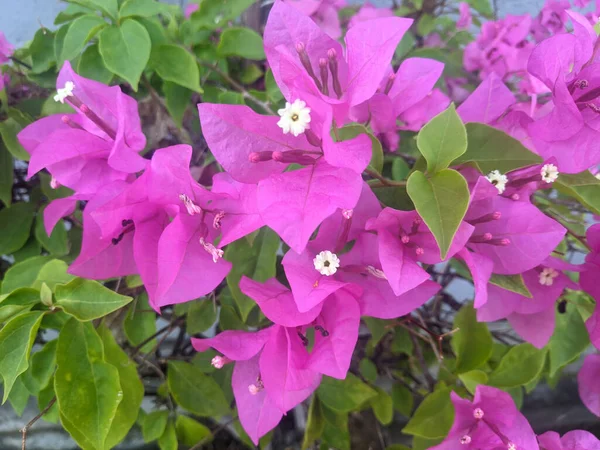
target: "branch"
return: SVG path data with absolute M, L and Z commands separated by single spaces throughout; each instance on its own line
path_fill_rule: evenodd
M 406 181 L 395 181 L 384 177 L 375 171 L 371 169 L 367 168 L 364 172 L 368 175 L 380 181 L 380 183 L 371 185 L 371 187 L 376 187 L 397 186 L 406 186 Z
M 51 407 L 55 404 L 57 400 L 57 398 L 55 395 L 53 398 L 44 409 L 29 422 L 20 430 L 22 434 L 22 450 L 26 450 L 26 443 L 27 433 L 30 428 L 45 414 L 49 411 Z

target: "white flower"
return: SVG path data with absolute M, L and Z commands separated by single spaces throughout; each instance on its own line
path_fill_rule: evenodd
M 595 173 L 595 177 L 599 180 L 600 180 L 600 172 L 596 174 Z
M 58 88 L 57 93 L 54 97 L 54 101 L 57 102 L 64 103 L 65 99 L 70 96 L 73 96 L 73 90 L 75 87 L 74 83 L 71 81 L 67 81 L 64 88 Z
M 546 164 L 542 167 L 541 172 L 541 174 L 542 180 L 546 182 L 547 183 L 553 183 L 558 178 L 559 172 L 557 167 L 553 164 Z
M 553 268 L 545 267 L 542 271 L 539 276 L 539 283 L 544 286 L 552 286 L 555 278 L 559 276 L 559 272 Z
M 314 266 L 317 271 L 326 276 L 330 276 L 336 273 L 340 265 L 340 261 L 336 254 L 329 251 L 321 251 L 313 260 Z
M 307 107 L 305 102 L 297 99 L 291 104 L 287 101 L 285 108 L 278 110 L 278 113 L 281 117 L 277 124 L 282 129 L 284 134 L 292 133 L 296 137 L 305 132 L 306 129 L 310 128 L 310 123 L 311 119 L 310 114 L 311 109 Z
M 486 179 L 496 187 L 500 194 L 505 191 L 506 185 L 508 182 L 508 178 L 506 175 L 502 174 L 497 170 L 495 170 L 487 174 Z

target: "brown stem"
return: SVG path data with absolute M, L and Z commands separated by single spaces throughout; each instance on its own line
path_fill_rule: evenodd
M 56 395 L 53 398 L 43 410 L 30 421 L 20 430 L 22 434 L 22 450 L 26 450 L 26 443 L 27 433 L 29 429 L 45 414 L 49 411 L 51 407 L 55 404 L 57 400 Z
M 398 186 L 406 186 L 406 181 L 395 181 L 384 177 L 375 171 L 371 169 L 367 168 L 364 172 L 368 175 L 380 181 L 380 184 L 372 184 L 371 187 L 377 187 Z

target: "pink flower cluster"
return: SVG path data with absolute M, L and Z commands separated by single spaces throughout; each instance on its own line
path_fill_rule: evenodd
M 323 375 L 344 379 L 357 341 L 361 315 L 387 319 L 411 314 L 441 289 L 422 265 L 442 262 L 437 240 L 417 212 L 383 208 L 362 176 L 371 159 L 371 140 L 365 133 L 346 141 L 331 137 L 351 120 L 366 123 L 394 149 L 399 129 L 416 131 L 450 103 L 447 97 L 434 87 L 444 68 L 439 62 L 421 58 L 407 58 L 394 73 L 390 63 L 396 47 L 413 20 L 393 16 L 356 20 L 346 34 L 344 47 L 288 1 L 275 2 L 264 32 L 265 54 L 287 104 L 274 116 L 259 115 L 244 105 L 198 104 L 203 136 L 225 172 L 214 176 L 211 190 L 199 185 L 189 173 L 192 148 L 183 144 L 154 151 L 148 160 L 139 155 L 146 148 L 135 101 L 120 90 L 77 76 L 67 61 L 58 76 L 56 100 L 73 106 L 75 113 L 42 118 L 19 133 L 19 141 L 30 154 L 29 177 L 45 168 L 52 176 L 53 187 L 63 185 L 75 191 L 71 197 L 55 200 L 45 209 L 45 225 L 49 234 L 60 218 L 73 213 L 78 202 L 85 202 L 82 252 L 68 270 L 76 275 L 97 280 L 139 273 L 155 309 L 201 297 L 218 288 L 232 266 L 223 257 L 223 247 L 266 225 L 276 232 L 290 248 L 282 260 L 289 288 L 274 279 L 261 283 L 243 277 L 239 289 L 255 301 L 274 325 L 256 332 L 226 331 L 210 339 L 193 339 L 198 352 L 212 347 L 222 354 L 211 361 L 217 369 L 234 362 L 232 383 L 241 423 L 255 443 L 281 420 L 282 415 L 307 398 L 318 386 Z M 446 259 L 457 258 L 470 268 L 475 286 L 475 305 L 479 321 L 508 319 L 517 333 L 537 347 L 545 346 L 554 330 L 556 301 L 566 287 L 577 288 L 564 272 L 582 270 L 582 287 L 599 268 L 600 234 L 597 228 L 590 230 L 589 241 L 593 249 L 583 270 L 551 255 L 567 231 L 529 201 L 534 191 L 552 186 L 560 171 L 577 172 L 600 162 L 596 104 L 598 85 L 593 75 L 596 41 L 585 18 L 569 12 L 576 24 L 575 33 L 558 35 L 542 42 L 531 54 L 528 70 L 552 90 L 553 100 L 544 105 L 547 115 L 534 119 L 518 108 L 515 98 L 494 71 L 457 110 L 464 122 L 483 122 L 519 138 L 545 158 L 544 163 L 503 174 L 496 170 L 484 175 L 469 167 L 458 167 L 470 185 L 471 196 L 468 211 L 453 240 Z M 505 393 L 481 386 L 472 403 L 453 396 L 457 419 L 447 441 L 437 448 L 538 448 L 535 435 Z M 523 42 L 522 20 L 505 19 L 501 27 L 488 30 L 484 39 L 500 50 Z M 599 359 L 590 356 L 581 374 L 587 407 L 600 415 L 600 392 L 593 380 L 600 370 Z M 522 275 L 532 299 L 489 283 L 492 274 Z M 544 436 L 556 449 L 568 447 L 585 435 Z M 586 323 L 596 346 L 600 337 L 598 311 Z M 334 7 L 331 1 L 313 1 L 315 8 Z M 309 346 L 308 329 L 314 330 L 314 345 Z M 589 292 L 600 297 L 590 284 Z

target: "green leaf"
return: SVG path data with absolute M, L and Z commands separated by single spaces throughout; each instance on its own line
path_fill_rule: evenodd
M 52 377 L 47 386 L 41 390 L 38 396 L 37 401 L 38 407 L 40 411 L 44 410 L 55 397 L 54 384 Z M 42 419 L 48 422 L 53 423 L 58 423 L 59 417 L 59 411 L 57 403 L 54 403 L 46 413 L 42 417 Z
M 553 186 L 561 192 L 576 199 L 595 214 L 600 214 L 600 180 L 587 171 L 576 174 L 565 174 L 561 173 Z
M 397 157 L 399 158 L 395 158 L 392 164 L 392 179 L 397 181 L 401 181 L 406 179 L 410 172 L 410 168 L 406 162 L 403 158 Z
M 131 84 L 132 88 L 137 91 L 140 77 L 149 60 L 151 47 L 151 41 L 148 33 L 145 27 L 136 21 L 131 19 L 127 19 L 119 26 L 113 25 L 104 29 L 100 34 L 99 43 L 99 50 L 106 67 L 114 73 L 124 79 Z
M 168 40 L 166 34 L 165 29 L 160 21 L 156 18 L 140 18 L 142 17 L 136 19 L 138 23 L 143 25 L 147 31 L 150 37 L 153 46 L 159 45 L 167 42 Z
M 35 34 L 33 40 L 29 46 L 32 62 L 32 73 L 39 74 L 46 71 L 55 65 L 54 40 L 55 36 L 54 33 L 45 28 L 40 28 Z
M 373 388 L 376 390 L 378 395 L 374 398 L 370 400 L 370 404 L 377 419 L 382 425 L 388 425 L 392 422 L 393 416 L 393 402 L 392 398 L 389 394 L 379 387 Z
M 56 306 L 60 306 L 64 311 L 82 321 L 88 321 L 102 317 L 124 306 L 133 300 L 131 297 L 121 295 L 105 287 L 96 281 L 77 278 L 65 285 L 57 286 L 55 290 Z
M 383 169 L 383 150 L 380 141 L 363 126 L 364 125 L 356 124 L 346 126 L 338 130 L 340 141 L 344 141 L 352 139 L 361 134 L 366 134 L 371 140 L 372 156 L 368 167 L 378 173 L 381 173 Z
M 17 416 L 21 417 L 27 405 L 30 395 L 30 393 L 27 388 L 24 384 L 22 380 L 23 377 L 18 377 L 15 382 L 8 398 L 8 400 L 11 405 Z
M 404 353 L 409 356 L 413 354 L 413 349 L 414 345 L 409 333 L 406 329 L 402 328 L 396 328 L 394 331 L 394 338 L 392 342 L 391 349 L 393 353 L 400 354 Z
M 69 22 L 78 17 L 84 14 L 90 13 L 91 11 L 89 8 L 82 6 L 74 4 L 69 4 L 63 11 L 59 12 L 54 21 L 54 25 L 59 25 L 66 22 Z
M 442 442 L 445 438 L 429 439 L 423 438 L 418 436 L 414 436 L 412 446 L 413 444 L 412 450 L 427 450 Z
M 440 249 L 441 259 L 445 258 L 468 207 L 470 195 L 466 180 L 460 173 L 450 169 L 444 169 L 428 179 L 422 172 L 418 171 L 413 172 L 407 181 L 407 192 L 415 205 L 416 209 L 433 234 Z
M 590 339 L 583 319 L 577 308 L 572 305 L 568 304 L 565 313 L 556 312 L 556 325 L 552 336 L 548 344 L 549 352 L 549 374 L 552 378 L 557 372 L 568 364 L 576 360 L 581 354 L 590 344 Z
M 131 304 L 123 323 L 124 331 L 126 337 L 131 345 L 136 347 L 151 336 L 156 333 L 156 315 L 149 305 L 148 295 L 145 291 L 137 298 L 136 302 Z M 156 346 L 156 339 L 152 339 L 140 349 L 143 352 L 147 352 Z
M 427 161 L 427 169 L 429 173 L 434 174 L 448 167 L 452 161 L 467 151 L 467 135 L 465 127 L 462 121 L 456 112 L 455 105 L 452 103 L 447 109 L 430 120 L 419 132 L 417 138 L 417 145 L 421 153 Z
M 269 98 L 273 103 L 277 103 L 283 99 L 283 96 L 274 78 L 272 70 L 268 69 L 265 75 L 265 90 Z
M 314 395 L 310 404 L 307 417 L 307 422 L 302 445 L 302 450 L 306 450 L 318 439 L 319 439 L 323 432 L 325 423 L 321 406 L 318 396 Z
M 484 385 L 488 382 L 488 377 L 486 373 L 481 370 L 473 370 L 471 371 L 465 372 L 458 375 L 460 379 L 470 393 L 474 395 L 475 390 L 478 385 Z
M 253 4 L 256 0 L 229 0 L 227 1 L 201 1 L 199 10 L 192 14 L 191 20 L 199 26 L 214 29 L 224 26 L 228 22 L 240 16 L 244 10 Z
M 34 342 L 40 324 L 44 314 L 41 310 L 23 314 L 16 317 L 7 323 L 0 331 L 0 373 L 4 382 L 3 405 L 8 397 L 17 377 L 26 371 L 29 366 L 29 362 L 30 352 Z
M 254 301 L 241 292 L 239 286 L 239 282 L 244 274 L 255 281 L 262 282 L 274 277 L 276 273 L 276 261 L 277 251 L 280 244 L 280 240 L 277 234 L 267 227 L 263 227 L 254 240 L 251 245 L 247 239 L 239 239 L 227 246 L 224 257 L 234 264 L 227 277 L 227 283 L 244 322 L 246 321 L 250 312 L 256 304 Z
M 29 161 L 30 157 L 29 153 L 22 147 L 17 138 L 17 134 L 25 127 L 13 118 L 9 118 L 4 121 L 0 122 L 0 134 L 6 148 L 12 155 L 16 159 L 25 161 Z
M 175 426 L 169 422 L 162 436 L 159 438 L 158 443 L 160 450 L 178 450 L 178 445 L 177 438 Z
M 547 349 L 540 350 L 528 343 L 524 343 L 511 348 L 504 356 L 495 370 L 489 375 L 489 385 L 502 388 L 510 388 L 524 385 L 536 378 L 543 369 L 546 357 Z
M 163 86 L 163 92 L 165 96 L 165 102 L 169 113 L 178 127 L 182 127 L 182 123 L 185 112 L 190 104 L 190 100 L 192 96 L 192 91 L 175 83 L 167 81 L 164 81 Z
M 381 187 L 371 187 L 380 202 L 387 206 L 397 209 L 406 211 L 410 210 L 414 210 L 414 205 L 407 192 L 406 186 L 385 186 Z
M 324 377 L 321 384 L 317 390 L 317 394 L 324 405 L 336 411 L 343 412 L 349 412 L 356 409 L 366 402 L 379 395 L 375 390 L 363 382 L 353 374 L 348 373 L 345 380 L 340 380 L 329 377 Z
M 194 56 L 182 47 L 170 44 L 163 44 L 153 48 L 150 55 L 149 66 L 154 69 L 163 80 L 172 82 L 196 92 L 202 93 L 203 91 L 199 85 L 200 73 Z
M 121 390 L 119 372 L 115 367 L 104 361 L 104 350 L 102 340 L 91 323 L 82 323 L 73 318 L 63 327 L 58 338 L 57 357 L 58 368 L 55 374 L 55 389 L 63 426 L 84 449 L 104 450 L 107 437 L 117 412 L 118 407 L 124 394 Z
M 263 39 L 257 32 L 249 28 L 243 27 L 231 27 L 225 29 L 221 34 L 220 41 L 217 50 L 221 56 L 237 56 L 254 60 L 264 60 L 265 58 Z
M 322 444 L 324 444 L 325 448 L 334 448 L 338 450 L 350 450 L 350 435 L 348 427 L 348 413 L 341 413 L 328 408 L 323 404 L 321 404 L 322 410 L 325 421 L 322 436 Z
M 199 416 L 205 417 L 212 416 L 220 416 L 228 413 L 230 409 L 222 390 L 214 380 L 205 374 L 197 367 L 191 364 L 179 361 L 170 361 L 168 367 L 168 376 L 167 378 L 169 390 L 178 404 L 183 408 Z
M 513 275 L 506 275 L 492 274 L 489 282 L 506 290 L 514 292 L 529 298 L 533 298 L 531 293 L 525 284 L 523 278 L 521 274 Z
M 37 290 L 29 288 L 18 288 L 7 294 L 0 295 L 0 307 L 9 306 L 30 306 L 40 302 L 40 294 Z
M 493 339 L 486 323 L 481 323 L 477 321 L 476 312 L 471 303 L 463 306 L 455 316 L 454 321 L 454 328 L 460 329 L 452 335 L 451 345 L 453 350 L 457 357 L 455 371 L 460 374 L 479 368 L 488 361 L 492 354 Z
M 364 379 L 371 383 L 375 383 L 377 379 L 378 374 L 377 373 L 377 368 L 373 362 L 366 358 L 364 358 L 359 362 L 359 367 L 360 373 Z
M 33 354 L 31 358 L 31 364 L 25 375 L 21 377 L 23 382 L 27 388 L 33 395 L 37 395 L 40 391 L 48 385 L 53 376 L 56 365 L 56 353 L 58 340 L 55 339 L 45 344 L 41 350 Z
M 119 376 L 121 399 L 105 443 L 107 448 L 113 448 L 126 437 L 128 433 L 135 423 L 144 397 L 144 387 L 138 375 L 137 366 L 119 346 L 110 330 L 106 326 L 102 325 L 99 329 L 99 335 L 102 340 L 104 348 L 106 362 L 112 365 L 118 370 Z
M 142 425 L 142 432 L 143 438 L 146 443 L 159 439 L 163 435 L 167 425 L 169 416 L 169 410 L 161 410 L 159 411 L 153 411 L 145 416 Z
M 98 43 L 87 47 L 80 58 L 77 67 L 78 75 L 98 81 L 104 84 L 109 84 L 113 77 L 112 72 L 106 67 L 100 54 Z
M 35 230 L 35 236 L 38 242 L 51 254 L 57 256 L 63 256 L 69 253 L 67 231 L 62 220 L 57 223 L 50 236 L 47 235 L 43 219 L 43 212 L 45 208 L 43 208 L 38 213 L 36 217 Z
M 41 289 L 41 287 L 44 283 L 52 290 L 54 290 L 56 286 L 65 284 L 75 279 L 73 275 L 67 273 L 68 266 L 63 260 L 54 259 L 43 265 L 39 271 L 34 282 L 32 283 L 32 287 L 36 289 Z
M 493 11 L 489 0 L 467 0 L 467 3 L 484 16 L 488 18 L 493 18 Z
M 26 203 L 14 203 L 11 207 L 0 210 L 0 255 L 5 254 L 10 254 L 20 249 L 28 240 L 33 220 L 33 205 Z
M 520 141 L 497 129 L 481 123 L 468 123 L 466 127 L 468 139 L 468 144 L 467 151 L 461 156 L 453 161 L 453 165 L 463 164 L 470 162 L 474 163 L 481 172 L 486 174 L 494 170 L 498 170 L 502 173 L 543 162 L 541 158 L 526 148 Z
M 403 36 L 395 51 L 394 55 L 394 59 L 398 60 L 402 59 L 405 55 L 415 47 L 415 38 L 411 32 L 406 32 Z
M 414 398 L 412 392 L 408 388 L 401 384 L 397 383 L 392 386 L 392 395 L 393 405 L 394 409 L 402 414 L 407 417 L 410 417 L 412 413 L 414 402 Z
M 248 66 L 244 67 L 238 76 L 240 81 L 244 84 L 248 85 L 252 84 L 258 80 L 263 74 L 262 70 L 254 64 L 249 64 Z
M 2 201 L 6 207 L 10 207 L 12 200 L 12 190 L 14 178 L 13 172 L 14 168 L 14 162 L 12 154 L 8 150 L 0 138 L 0 201 Z
M 42 304 L 48 307 L 52 307 L 53 305 L 53 294 L 49 286 L 44 282 L 41 286 L 40 289 L 40 300 Z
M 402 431 L 403 433 L 428 439 L 435 439 L 445 437 L 452 425 L 454 418 L 454 408 L 450 398 L 451 388 L 441 388 L 427 395 L 407 424 Z
M 40 270 L 47 262 L 51 260 L 51 256 L 38 256 L 26 260 L 16 264 L 9 268 L 4 275 L 4 278 L 1 287 L 0 293 L 5 294 L 9 293 L 16 289 L 23 287 L 30 287 L 35 281 Z
M 89 14 L 78 17 L 71 23 L 64 37 L 59 61 L 57 61 L 57 66 L 62 66 L 62 62 L 73 59 L 79 55 L 89 40 L 93 38 L 96 33 L 108 25 L 103 18 L 93 14 Z
M 209 428 L 197 421 L 189 417 L 182 415 L 178 415 L 175 425 L 177 437 L 179 442 L 188 447 L 192 447 L 203 440 L 213 436 Z
M 151 17 L 167 11 L 167 8 L 162 4 L 154 0 L 126 0 L 122 5 L 119 11 L 119 18 L 122 19 L 133 16 L 146 17 Z
M 93 10 L 98 10 L 110 17 L 110 18 L 115 19 L 117 18 L 118 6 L 117 0 L 64 0 L 70 3 L 72 3 L 86 7 Z
M 187 334 L 192 335 L 205 331 L 213 325 L 217 318 L 217 314 L 216 305 L 211 301 L 207 299 L 201 299 L 191 302 L 188 312 L 187 321 Z

